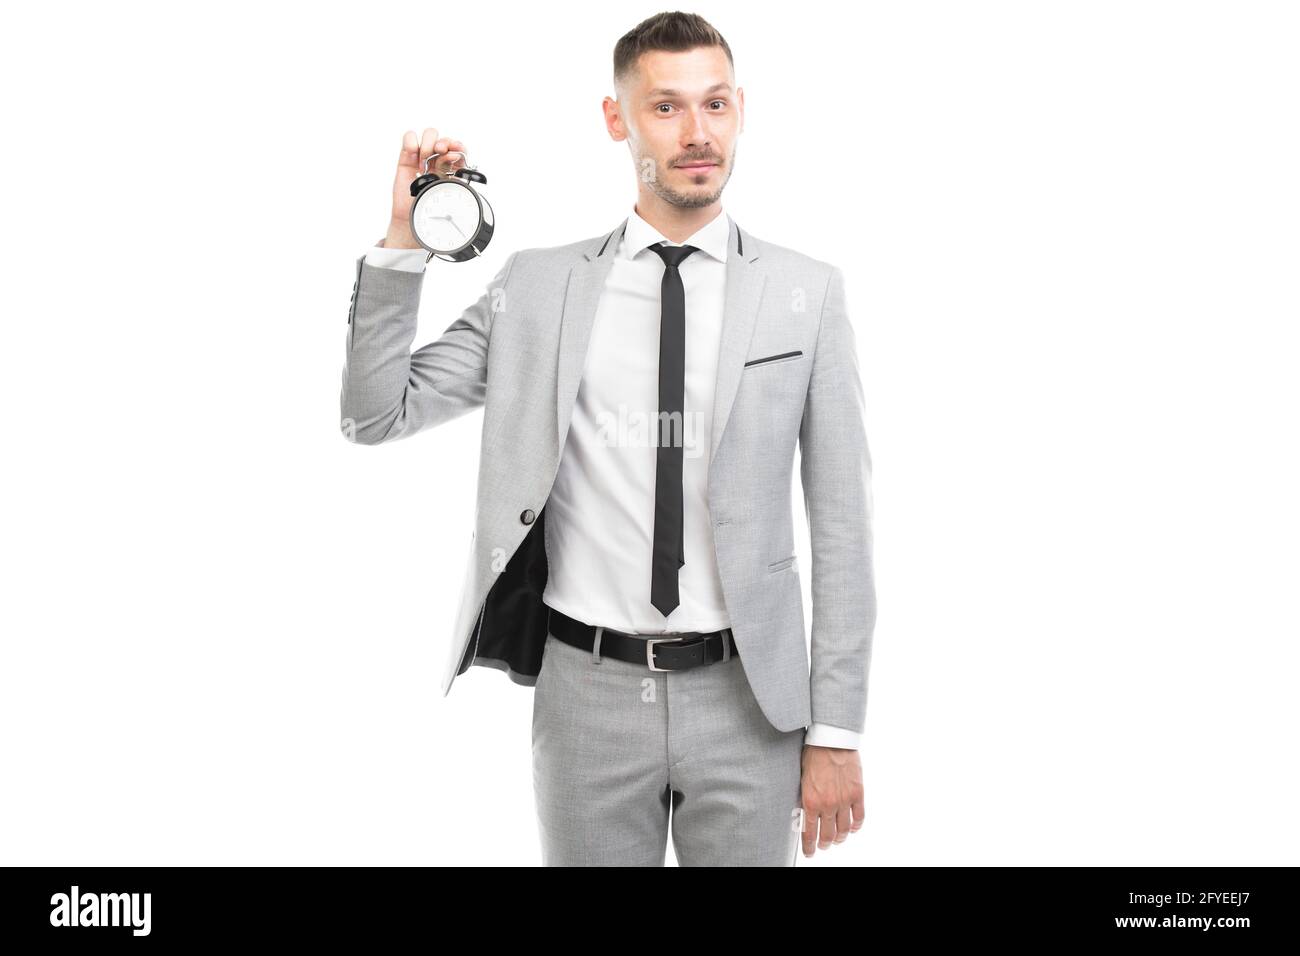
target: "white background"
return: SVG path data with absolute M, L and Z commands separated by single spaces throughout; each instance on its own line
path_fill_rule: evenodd
M 0 667 L 0 864 L 535 864 L 540 861 L 530 767 L 531 691 L 477 667 L 439 696 L 472 521 L 481 412 L 391 446 L 351 446 L 339 433 L 339 390 L 354 262 L 384 231 L 401 133 L 430 126 L 465 140 L 498 214 L 498 234 L 480 262 L 429 265 L 417 345 L 433 339 L 476 298 L 512 250 L 597 236 L 621 222 L 636 197 L 627 144 L 610 142 L 600 117 L 616 38 L 662 7 L 640 4 L 69 4 L 10 12 L 4 37 L 3 272 L 3 652 Z M 723 207 L 752 234 L 842 266 L 861 353 L 873 461 L 879 606 L 863 759 L 869 821 L 861 834 L 800 864 L 1296 864 L 1298 638 L 1297 377 L 1300 33 L 1294 6 L 1281 3 L 704 3 L 696 6 L 730 41 L 747 118 Z M 811 567 L 796 472 L 801 567 Z

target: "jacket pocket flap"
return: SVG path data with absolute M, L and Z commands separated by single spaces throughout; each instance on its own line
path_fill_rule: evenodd
M 753 366 L 775 362 L 782 360 L 797 358 L 803 354 L 801 350 L 794 350 L 766 356 L 746 361 L 743 366 L 747 368 Z

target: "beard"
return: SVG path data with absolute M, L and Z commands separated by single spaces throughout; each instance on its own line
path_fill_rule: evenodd
M 681 208 L 701 208 L 711 205 L 719 200 L 732 172 L 736 150 L 733 148 L 731 156 L 721 163 L 721 180 L 715 187 L 702 190 L 681 191 L 669 184 L 666 176 L 657 175 L 646 184 L 655 195 L 671 205 Z M 640 161 L 644 169 L 645 160 L 650 159 L 652 168 L 658 169 L 660 165 L 649 157 L 643 157 Z

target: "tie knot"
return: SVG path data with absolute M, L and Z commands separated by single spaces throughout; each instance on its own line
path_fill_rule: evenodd
M 674 246 L 669 246 L 662 242 L 652 244 L 649 248 L 658 254 L 668 268 L 675 268 L 698 248 L 690 245 Z

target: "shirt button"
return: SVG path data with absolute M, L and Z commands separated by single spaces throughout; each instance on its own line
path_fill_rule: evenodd
M 521 522 L 527 525 L 533 523 L 535 516 L 534 512 L 530 509 L 526 509 L 521 513 L 520 518 Z

